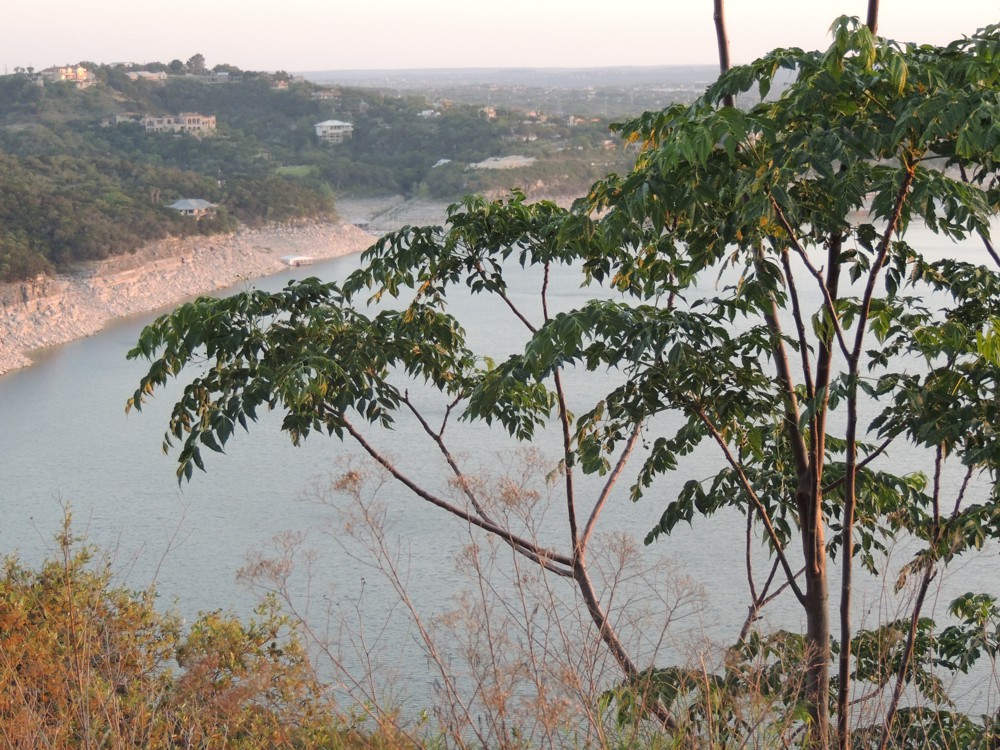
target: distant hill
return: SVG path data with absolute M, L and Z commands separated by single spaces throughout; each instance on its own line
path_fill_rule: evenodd
M 431 97 L 438 96 L 464 103 L 478 102 L 506 106 L 533 102 L 556 114 L 597 114 L 619 118 L 662 107 L 673 101 L 689 101 L 699 95 L 719 75 L 717 66 L 691 66 L 619 67 L 595 68 L 499 68 L 311 71 L 300 74 L 308 80 L 319 84 L 352 86 L 400 92 L 421 92 Z
M 718 76 L 718 66 L 693 65 L 689 66 L 634 66 L 591 68 L 467 68 L 351 70 L 316 71 L 300 73 L 306 79 L 317 83 L 376 88 L 401 88 L 409 90 L 425 90 L 446 86 L 485 85 L 575 89 L 594 87 L 625 87 L 654 86 L 668 88 L 704 88 Z
M 237 225 L 333 215 L 336 196 L 395 195 L 450 200 L 472 192 L 494 193 L 518 187 L 532 196 L 580 195 L 604 173 L 627 170 L 632 157 L 610 131 L 609 125 L 641 110 L 695 97 L 714 76 L 709 67 L 388 71 L 331 71 L 300 76 L 247 72 L 226 65 L 224 70 L 191 69 L 177 61 L 134 68 L 85 62 L 73 67 L 77 80 L 60 80 L 58 71 L 21 70 L 0 78 L 0 281 L 17 279 L 130 250 L 166 236 L 227 231 Z M 197 218 L 167 208 L 178 199 L 203 199 L 214 207 Z M 348 137 L 332 144 L 317 136 L 316 124 L 331 120 L 342 122 Z

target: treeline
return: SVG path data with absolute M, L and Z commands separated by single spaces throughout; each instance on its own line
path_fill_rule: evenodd
M 511 111 L 489 113 L 478 107 L 343 88 L 320 88 L 287 75 L 244 72 L 224 64 L 212 69 L 229 77 L 229 82 L 209 86 L 204 80 L 211 71 L 197 54 L 186 62 L 150 63 L 141 68 L 173 74 L 164 82 L 129 79 L 125 67 L 84 63 L 99 83 L 80 90 L 70 82 L 43 81 L 33 70 L 0 77 L 0 281 L 11 281 L 124 252 L 165 236 L 232 231 L 236 224 L 332 217 L 335 194 L 358 195 L 399 194 L 447 199 L 496 188 L 544 186 L 557 191 L 585 190 L 599 175 L 619 166 L 602 148 L 609 123 L 588 121 L 574 127 Z M 107 127 L 108 117 L 125 113 L 161 115 L 193 111 L 217 117 L 217 131 L 205 136 L 147 132 L 136 122 Z M 467 169 L 469 163 L 512 153 L 539 156 L 538 165 L 515 173 Z M 314 125 L 327 118 L 352 122 L 355 136 L 336 146 L 318 142 Z M 216 215 L 194 221 L 165 208 L 178 198 L 201 198 L 219 205 Z
M 333 215 L 332 197 L 273 174 L 237 175 L 219 186 L 217 182 L 195 172 L 120 159 L 46 155 L 19 157 L 0 152 L 0 281 L 11 281 L 67 268 L 75 262 L 96 260 L 135 250 L 146 243 L 167 237 L 234 231 L 239 223 L 251 224 Z M 216 214 L 193 220 L 165 206 L 177 198 L 198 196 L 217 204 Z

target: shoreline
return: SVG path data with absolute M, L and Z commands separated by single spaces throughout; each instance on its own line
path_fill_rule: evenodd
M 0 286 L 0 375 L 32 365 L 31 353 L 93 335 L 114 320 L 151 311 L 191 297 L 211 293 L 243 281 L 272 275 L 290 268 L 280 258 L 286 255 L 303 255 L 322 261 L 364 251 L 378 238 L 349 223 L 340 221 L 270 226 L 258 229 L 241 228 L 234 234 L 167 239 L 152 243 L 132 253 L 82 265 L 75 272 Z
M 449 202 L 395 197 L 347 198 L 337 201 L 338 220 L 267 226 L 255 229 L 242 227 L 233 234 L 166 239 L 146 245 L 135 252 L 81 265 L 71 273 L 0 285 L 0 376 L 33 365 L 33 353 L 94 335 L 116 320 L 148 312 L 290 269 L 281 259 L 285 255 L 305 255 L 317 260 L 327 260 L 364 251 L 382 235 L 409 225 L 444 225 L 448 212 Z M 574 196 L 548 198 L 568 207 Z

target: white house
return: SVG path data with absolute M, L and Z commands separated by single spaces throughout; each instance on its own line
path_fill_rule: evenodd
M 78 88 L 86 88 L 97 83 L 97 78 L 90 70 L 79 65 L 68 65 L 63 67 L 54 67 L 43 70 L 40 75 L 42 79 L 46 79 L 54 82 L 63 81 L 72 83 Z
M 341 143 L 347 138 L 351 138 L 353 131 L 353 124 L 337 120 L 328 120 L 315 124 L 315 129 L 317 138 L 324 142 L 334 144 Z
M 180 199 L 167 207 L 177 211 L 183 215 L 199 218 L 205 216 L 213 214 L 216 205 L 202 199 Z
M 199 135 L 213 132 L 216 128 L 216 118 L 212 115 L 204 115 L 188 112 L 175 115 L 159 116 L 146 115 L 140 121 L 147 132 L 162 133 L 173 133 L 184 132 Z

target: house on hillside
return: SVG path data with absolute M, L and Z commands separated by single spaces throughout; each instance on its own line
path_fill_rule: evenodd
M 67 65 L 63 67 L 51 67 L 40 72 L 43 79 L 55 82 L 69 82 L 74 84 L 78 88 L 86 88 L 97 83 L 97 78 L 91 71 L 82 66 Z
M 214 215 L 217 205 L 202 199 L 180 199 L 167 207 L 176 210 L 183 215 L 198 218 Z
M 341 143 L 346 139 L 351 137 L 353 133 L 353 124 L 337 120 L 327 120 L 314 125 L 317 138 L 324 143 L 335 144 Z
M 203 115 L 198 113 L 188 112 L 175 115 L 159 116 L 145 115 L 139 122 L 147 132 L 160 133 L 189 133 L 199 136 L 209 134 L 216 130 L 216 118 L 212 115 Z
M 129 71 L 125 74 L 130 80 L 135 81 L 141 80 L 156 83 L 165 83 L 168 77 L 166 71 L 152 71 L 140 70 L 138 71 Z

